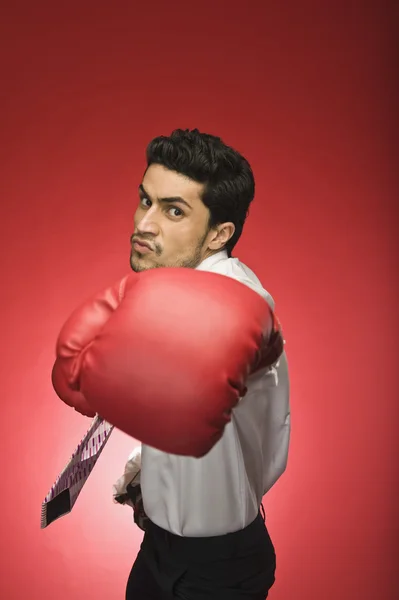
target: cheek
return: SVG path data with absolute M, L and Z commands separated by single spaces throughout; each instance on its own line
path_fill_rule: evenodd
M 198 230 L 190 224 L 185 225 L 181 224 L 181 226 L 172 228 L 168 231 L 164 238 L 165 250 L 178 254 L 181 256 L 190 255 L 195 248 L 197 247 L 200 237 Z
M 133 221 L 135 229 L 138 225 L 141 219 L 141 212 L 139 208 L 137 208 L 134 214 Z

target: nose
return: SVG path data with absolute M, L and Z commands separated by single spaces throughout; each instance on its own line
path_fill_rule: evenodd
M 144 215 L 140 217 L 136 217 L 135 224 L 137 232 L 145 234 L 150 234 L 156 237 L 159 233 L 159 227 L 156 216 L 155 210 L 149 209 Z

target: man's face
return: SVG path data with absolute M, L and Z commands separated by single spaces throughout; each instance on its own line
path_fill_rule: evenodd
M 147 170 L 139 189 L 139 202 L 134 218 L 134 233 L 131 238 L 132 246 L 130 261 L 132 269 L 137 272 L 152 268 L 163 267 L 184 267 L 195 268 L 205 258 L 218 249 L 214 241 L 218 233 L 208 228 L 210 212 L 201 199 L 203 185 L 158 164 L 153 164 Z

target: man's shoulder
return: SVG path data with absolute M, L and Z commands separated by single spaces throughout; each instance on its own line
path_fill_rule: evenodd
M 206 259 L 198 268 L 200 270 L 205 270 L 225 275 L 237 280 L 246 285 L 262 296 L 268 303 L 271 308 L 274 309 L 274 300 L 271 295 L 263 286 L 261 282 L 254 272 L 246 265 L 237 258 L 229 257 L 226 252 L 221 252 Z

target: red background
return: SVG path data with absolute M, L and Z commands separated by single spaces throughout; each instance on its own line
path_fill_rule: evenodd
M 397 441 L 397 333 L 398 329 L 397 236 L 396 107 L 393 12 L 387 2 L 246 2 L 162 3 L 13 3 L 2 9 L 1 28 L 1 299 L 2 462 L 0 598 L 123 599 L 126 579 L 140 542 L 140 531 L 133 526 L 130 509 L 112 504 L 112 486 L 135 442 L 118 432 L 114 434 L 72 513 L 43 531 L 39 530 L 41 501 L 90 422 L 57 401 L 50 382 L 55 340 L 62 321 L 80 300 L 128 271 L 129 244 L 137 186 L 143 173 L 145 145 L 152 137 L 179 127 L 195 127 L 218 134 L 245 154 L 253 165 L 257 183 L 257 198 L 236 253 L 256 271 L 277 302 L 278 313 L 284 325 L 292 377 L 292 442 L 288 471 L 265 500 L 269 526 L 278 554 L 277 581 L 270 598 L 320 600 L 394 600 L 398 592 Z

